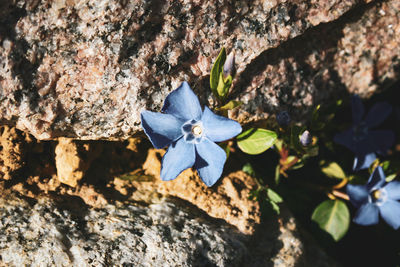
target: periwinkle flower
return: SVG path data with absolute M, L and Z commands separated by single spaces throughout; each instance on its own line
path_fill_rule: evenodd
M 356 223 L 362 225 L 373 225 L 378 223 L 379 219 L 379 214 L 389 225 L 395 229 L 400 228 L 400 182 L 394 181 L 387 183 L 382 167 L 378 166 L 371 175 L 366 185 L 347 185 L 347 193 L 349 196 L 351 203 L 358 209 L 353 220 Z
M 369 167 L 376 158 L 376 153 L 383 154 L 391 147 L 394 142 L 394 132 L 387 130 L 372 130 L 370 129 L 382 123 L 392 111 L 392 107 L 388 103 L 382 102 L 375 104 L 363 119 L 365 111 L 360 98 L 356 94 L 352 98 L 352 110 L 353 124 L 351 128 L 344 132 L 335 135 L 334 140 L 337 143 L 345 146 L 355 153 L 355 157 L 353 166 L 353 170 L 361 170 Z
M 221 176 L 226 159 L 226 154 L 224 150 L 214 143 L 227 140 L 239 134 L 242 130 L 240 124 L 230 119 L 215 114 L 206 106 L 203 112 L 198 99 L 193 92 L 187 82 L 183 82 L 179 87 L 168 95 L 164 103 L 162 110 L 163 113 L 152 112 L 146 110 L 141 113 L 141 120 L 144 131 L 155 148 L 161 148 L 169 146 L 162 160 L 161 179 L 166 181 L 175 179 L 182 171 L 193 166 L 197 169 L 200 177 L 207 186 L 212 186 Z

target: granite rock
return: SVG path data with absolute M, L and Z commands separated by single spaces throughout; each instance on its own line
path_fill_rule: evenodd
M 259 234 L 253 237 L 245 236 L 223 221 L 213 219 L 204 213 L 177 200 L 168 199 L 149 205 L 126 203 L 109 204 L 101 208 L 94 209 L 87 206 L 78 198 L 57 197 L 56 199 L 43 196 L 36 199 L 26 199 L 2 192 L 0 200 L 0 231 L 0 265 L 15 266 L 188 266 L 260 266 L 307 266 L 311 263 L 315 266 L 337 266 L 322 251 L 303 242 L 296 228 L 295 222 L 289 214 L 283 215 L 279 225 L 276 220 L 264 224 Z M 305 245 L 312 249 L 312 253 L 306 253 Z
M 0 237 L 0 252 L 2 264 L 10 266 L 104 266 L 130 265 L 137 266 L 203 266 L 210 264 L 217 266 L 238 266 L 243 259 L 247 252 L 240 234 L 236 233 L 232 227 L 214 222 L 205 216 L 189 214 L 183 207 L 170 202 L 165 202 L 151 205 L 147 207 L 131 205 L 108 206 L 102 209 L 82 209 L 82 203 L 74 203 L 73 199 L 67 201 L 76 205 L 66 204 L 62 207 L 57 207 L 52 200 L 45 198 L 38 199 L 36 204 L 32 205 L 20 198 L 0 200 L 1 217 L 0 226 L 2 233 Z
M 14 0 L 0 2 L 0 121 L 30 132 L 38 139 L 51 139 L 62 136 L 78 139 L 125 139 L 140 130 L 139 112 L 143 109 L 159 111 L 165 97 L 185 79 L 191 84 L 203 104 L 213 105 L 208 82 L 211 65 L 222 46 L 236 53 L 237 77 L 230 98 L 242 100 L 245 104 L 228 115 L 244 123 L 265 119 L 282 108 L 300 110 L 299 117 L 317 103 L 337 96 L 337 92 L 356 91 L 365 96 L 384 87 L 393 79 L 398 79 L 399 53 L 398 47 L 399 15 L 399 1 L 326 0 L 320 1 L 290 0 L 214 1 L 159 0 L 113 1 L 75 0 L 35 1 Z
M 12 179 L 14 175 L 17 175 L 24 167 L 26 165 L 27 151 L 30 147 L 30 144 L 32 140 L 28 135 L 12 127 L 4 126 L 0 126 L 0 178 L 7 180 Z

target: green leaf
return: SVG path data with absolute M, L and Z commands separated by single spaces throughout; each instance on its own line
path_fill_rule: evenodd
M 265 151 L 272 146 L 275 142 L 277 138 L 277 134 L 273 131 L 268 130 L 259 128 L 251 128 L 237 136 L 237 143 L 239 148 L 244 152 L 248 154 L 254 155 L 259 154 Z
M 225 48 L 222 48 L 212 68 L 210 75 L 210 86 L 213 93 L 217 98 L 218 96 L 217 89 L 220 77 L 220 76 L 222 72 L 223 65 L 226 59 L 226 53 Z
M 230 146 L 226 143 L 220 143 L 219 146 L 225 151 L 226 155 L 226 159 L 228 159 L 230 155 Z
M 255 172 L 251 164 L 250 163 L 246 163 L 242 168 L 242 171 L 253 177 L 255 177 Z
M 313 111 L 312 116 L 312 122 L 317 122 L 319 118 L 319 114 L 321 106 L 322 105 L 317 105 Z
M 311 128 L 313 131 L 317 131 L 322 129 L 325 125 L 325 123 L 320 121 L 321 119 L 320 113 L 321 111 L 321 106 L 319 105 L 317 105 L 313 112 L 311 122 Z
M 278 185 L 280 181 L 280 165 L 278 164 L 275 169 L 275 184 Z
M 275 148 L 279 151 L 283 150 L 282 149 L 283 144 L 283 140 L 281 139 L 277 139 L 275 143 Z
M 269 188 L 267 188 L 267 195 L 270 200 L 275 203 L 279 203 L 283 202 L 283 200 L 280 195 L 276 193 L 276 192 Z
M 327 176 L 331 178 L 344 179 L 348 178 L 340 166 L 335 162 L 332 162 L 326 166 L 321 168 L 321 171 Z
M 217 108 L 217 110 L 231 110 L 243 104 L 243 102 L 239 101 L 232 100 L 228 102 L 228 103 L 221 107 Z
M 349 227 L 350 219 L 350 214 L 347 205 L 343 201 L 339 200 L 326 200 L 316 207 L 312 215 L 311 219 L 317 223 L 321 229 L 322 229 L 332 236 L 335 241 L 339 241 L 346 233 Z
M 311 145 L 313 146 L 306 147 L 305 150 L 307 155 L 311 157 L 314 157 L 318 155 L 319 153 L 319 149 L 318 145 Z
M 269 203 L 271 204 L 273 210 L 278 214 L 280 213 L 280 209 L 279 205 L 274 202 L 270 201 Z
M 260 191 L 258 189 L 250 191 L 248 198 L 250 200 L 259 200 Z
M 381 165 L 383 170 L 386 171 L 387 171 L 390 165 L 390 162 L 388 161 L 384 161 L 379 164 Z
M 305 129 L 305 127 L 301 127 L 296 125 L 294 125 L 291 130 L 291 144 L 294 149 L 298 152 L 304 153 L 305 152 L 303 147 L 300 142 L 299 137 L 301 134 Z
M 305 166 L 303 165 L 305 165 L 303 160 L 301 159 L 299 160 L 298 161 L 298 162 L 289 169 L 294 170 L 296 170 L 301 168 Z
M 388 175 L 385 180 L 386 182 L 390 182 L 395 179 L 397 175 L 396 174 L 395 172 L 394 174 Z
M 228 93 L 232 83 L 232 76 L 229 75 L 224 81 L 223 74 L 223 72 L 220 72 L 220 77 L 218 82 L 217 91 L 218 97 L 222 98 L 222 99 L 226 97 Z

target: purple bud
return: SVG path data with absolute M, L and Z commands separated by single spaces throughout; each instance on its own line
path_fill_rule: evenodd
M 230 74 L 232 77 L 234 76 L 236 72 L 235 63 L 235 56 L 233 50 L 228 56 L 223 66 L 223 72 L 224 78 L 228 77 Z
M 283 111 L 279 112 L 276 116 L 277 123 L 282 127 L 284 127 L 288 126 L 291 120 L 289 113 L 286 111 Z
M 300 142 L 303 146 L 307 146 L 311 144 L 312 138 L 312 137 L 310 133 L 308 130 L 305 130 L 300 137 Z

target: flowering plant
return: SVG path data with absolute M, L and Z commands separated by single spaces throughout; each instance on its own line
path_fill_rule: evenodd
M 183 82 L 179 87 L 168 95 L 162 109 L 162 113 L 158 113 L 145 110 L 141 114 L 141 120 L 144 131 L 152 143 L 154 147 L 159 148 L 169 147 L 162 160 L 161 179 L 166 181 L 175 179 L 182 171 L 193 166 L 195 167 L 204 183 L 208 186 L 212 186 L 221 176 L 226 159 L 226 152 L 214 142 L 219 142 L 227 140 L 239 134 L 242 129 L 239 123 L 224 117 L 214 114 L 207 106 L 202 110 L 198 99 L 191 89 L 187 82 Z
M 224 47 L 215 61 L 210 74 L 210 86 L 219 115 L 214 114 L 208 107 L 201 108 L 199 101 L 188 84 L 184 82 L 167 96 L 161 112 L 141 111 L 142 128 L 155 148 L 168 148 L 162 160 L 161 179 L 166 181 L 174 179 L 184 170 L 191 167 L 196 168 L 200 177 L 207 186 L 213 186 L 222 174 L 227 155 L 240 149 L 242 153 L 235 159 L 243 163 L 243 171 L 254 178 L 256 186 L 248 196 L 276 213 L 280 213 L 280 204 L 286 200 L 296 204 L 305 200 L 297 195 L 309 196 L 312 190 L 325 194 L 328 198 L 315 207 L 310 218 L 335 241 L 342 239 L 348 231 L 351 220 L 351 214 L 346 201 L 350 201 L 357 209 L 353 221 L 361 225 L 370 225 L 377 224 L 380 216 L 394 229 L 400 228 L 400 181 L 393 181 L 400 173 L 400 161 L 396 162 L 394 152 L 391 148 L 395 140 L 394 132 L 389 130 L 380 130 L 374 129 L 388 118 L 392 110 L 391 105 L 385 102 L 375 103 L 366 115 L 360 98 L 356 95 L 351 97 L 353 123 L 349 129 L 337 135 L 337 127 L 342 121 L 335 116 L 344 101 L 338 100 L 326 107 L 316 106 L 309 121 L 301 124 L 289 115 L 288 111 L 277 112 L 274 121 L 263 124 L 254 124 L 250 123 L 242 128 L 239 123 L 227 118 L 229 110 L 236 109 L 245 103 L 233 97 L 230 90 L 236 74 L 234 52 L 227 55 Z M 360 182 L 367 178 L 364 172 L 350 174 L 338 164 L 348 160 L 346 153 L 336 154 L 335 143 L 345 146 L 354 153 L 353 171 L 367 169 L 372 173 L 364 186 Z M 296 179 L 288 179 L 284 183 L 280 181 L 296 174 L 295 170 L 303 169 Z M 288 192 L 287 186 L 293 181 L 296 190 Z M 279 157 L 271 156 L 271 152 L 266 152 L 272 146 Z M 235 138 L 223 144 L 223 149 L 215 143 Z M 387 154 L 389 160 L 383 161 L 377 156 Z M 254 125 L 269 126 L 273 129 L 255 128 Z M 262 160 L 262 169 L 252 163 Z M 319 168 L 307 162 L 319 163 Z M 321 181 L 321 175 L 329 178 Z M 287 192 L 284 198 L 279 194 Z M 339 183 L 332 183 L 336 178 Z M 275 170 L 271 176 L 270 169 Z
M 376 153 L 383 154 L 393 145 L 394 139 L 394 134 L 392 131 L 384 130 L 372 130 L 370 129 L 382 123 L 388 116 L 391 112 L 392 108 L 389 104 L 383 102 L 375 104 L 363 119 L 365 111 L 360 98 L 356 94 L 352 98 L 352 111 L 353 123 L 352 127 L 344 132 L 338 134 L 334 137 L 334 141 L 339 144 L 344 145 L 355 153 L 355 157 L 353 166 L 353 170 L 367 169 L 376 158 Z
M 378 223 L 379 213 L 387 223 L 395 229 L 400 228 L 400 201 L 400 182 L 394 181 L 387 183 L 382 167 L 378 166 L 371 175 L 366 185 L 353 185 L 351 184 L 347 185 L 347 194 L 349 195 L 351 203 L 358 208 L 358 210 L 353 220 L 356 223 L 362 225 L 373 225 Z

